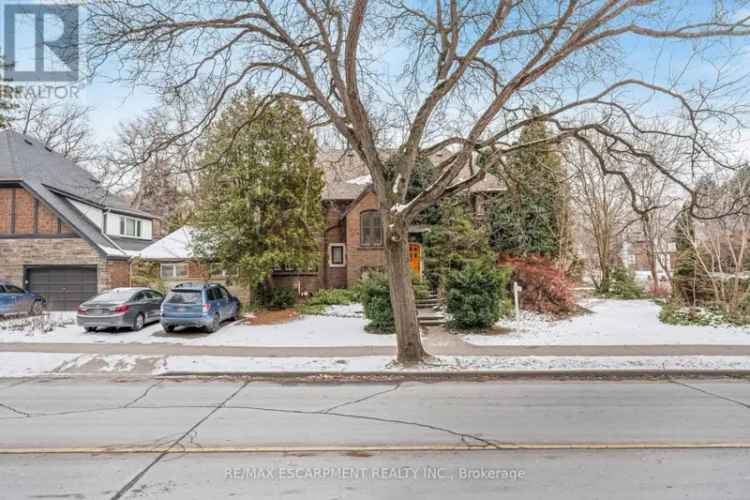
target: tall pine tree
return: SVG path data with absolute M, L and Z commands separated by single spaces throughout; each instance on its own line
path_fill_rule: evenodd
M 498 172 L 507 185 L 507 191 L 498 197 L 491 203 L 489 211 L 490 235 L 492 246 L 498 252 L 522 256 L 533 254 L 559 258 L 569 251 L 570 237 L 567 204 L 567 190 L 564 171 L 555 144 L 544 141 L 550 137 L 543 120 L 534 120 L 521 131 L 518 143 L 530 145 L 519 149 L 508 158 L 507 167 Z
M 320 257 L 320 238 L 323 227 L 321 200 L 323 173 L 315 164 L 316 144 L 299 108 L 293 103 L 285 101 L 263 106 L 248 90 L 235 97 L 211 132 L 208 149 L 204 158 L 206 168 L 201 176 L 200 195 L 194 219 L 199 231 L 196 244 L 197 254 L 214 259 L 246 286 L 253 288 L 269 280 L 274 267 L 303 269 L 318 264 Z

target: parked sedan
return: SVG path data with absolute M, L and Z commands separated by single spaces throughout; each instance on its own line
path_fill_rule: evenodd
M 41 314 L 46 304 L 45 299 L 40 295 L 5 282 L 0 282 L 0 316 L 23 314 L 37 315 Z
M 159 321 L 161 304 L 164 298 L 162 294 L 156 290 L 145 288 L 117 288 L 106 292 L 80 305 L 77 314 L 77 323 L 88 331 L 93 331 L 99 328 L 129 328 L 135 331 L 142 329 L 146 324 Z

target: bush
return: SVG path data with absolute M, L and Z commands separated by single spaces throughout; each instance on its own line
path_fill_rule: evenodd
M 560 316 L 571 314 L 578 309 L 572 293 L 573 283 L 548 259 L 537 256 L 530 257 L 507 257 L 500 260 L 501 264 L 508 265 L 513 269 L 511 279 L 519 284 L 523 288 L 519 296 L 521 308 L 545 314 L 551 314 Z
M 746 326 L 750 321 L 747 316 L 733 315 L 727 314 L 718 307 L 713 306 L 687 306 L 678 301 L 673 301 L 663 305 L 658 317 L 664 323 L 676 325 L 717 326 L 725 325 L 729 324 L 737 326 Z
M 676 302 L 671 302 L 664 305 L 659 314 L 659 319 L 665 323 L 675 325 L 686 325 L 711 326 L 725 324 L 729 321 L 720 313 L 703 307 L 685 306 Z
M 299 312 L 303 314 L 321 314 L 329 305 L 344 305 L 359 302 L 359 297 L 356 291 L 351 289 L 320 289 L 311 297 L 298 307 Z
M 284 309 L 292 307 L 296 302 L 297 293 L 295 289 L 291 288 L 277 287 L 272 288 L 261 288 L 258 292 L 258 300 L 261 305 L 267 309 L 276 310 Z
M 507 295 L 507 285 L 511 272 L 510 268 L 497 269 L 493 265 L 473 263 L 468 265 L 462 270 L 449 273 L 446 279 L 446 298 L 447 312 L 452 316 L 452 325 L 461 329 L 489 328 L 500 319 L 502 312 L 502 305 Z
M 395 333 L 395 325 L 390 297 L 388 276 L 382 272 L 370 273 L 359 281 L 354 290 L 356 295 L 363 304 L 364 315 L 370 322 L 366 328 L 370 331 L 381 333 Z M 415 273 L 411 276 L 416 299 L 426 298 L 431 293 L 427 284 Z
M 351 289 L 320 289 L 314 293 L 314 295 L 307 300 L 307 303 L 313 305 L 342 305 L 355 303 L 359 301 L 359 297 L 355 290 Z
M 636 282 L 634 273 L 623 267 L 618 267 L 611 271 L 608 287 L 605 283 L 606 290 L 601 291 L 600 294 L 606 297 L 611 298 L 630 300 L 643 298 L 643 288 Z
M 387 276 L 382 273 L 371 273 L 360 280 L 357 286 L 357 290 L 362 302 L 365 318 L 369 320 L 368 329 L 383 333 L 393 333 L 395 330 L 395 326 L 389 293 L 389 285 Z

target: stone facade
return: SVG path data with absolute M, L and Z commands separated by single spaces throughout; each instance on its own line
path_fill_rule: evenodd
M 76 235 L 71 227 L 61 221 L 52 209 L 21 187 L 2 187 L 0 191 L 0 280 L 5 280 L 24 286 L 25 269 L 30 266 L 97 266 L 97 287 L 99 291 L 110 288 L 130 286 L 130 273 L 129 262 L 125 260 L 109 260 L 102 256 L 90 243 Z
M 24 271 L 27 266 L 54 265 L 95 265 L 97 269 L 97 286 L 100 291 L 111 287 L 129 286 L 129 263 L 125 261 L 109 261 L 105 259 L 86 241 L 78 237 L 62 238 L 25 238 L 5 239 L 0 237 L 0 280 L 6 280 L 24 286 Z

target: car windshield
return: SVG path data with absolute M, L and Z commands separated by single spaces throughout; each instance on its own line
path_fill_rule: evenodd
M 200 291 L 192 290 L 173 290 L 168 296 L 166 300 L 167 303 L 178 304 L 198 304 L 202 302 L 202 295 Z
M 130 299 L 134 294 L 134 290 L 111 290 L 98 296 L 91 300 L 93 302 L 124 302 Z

